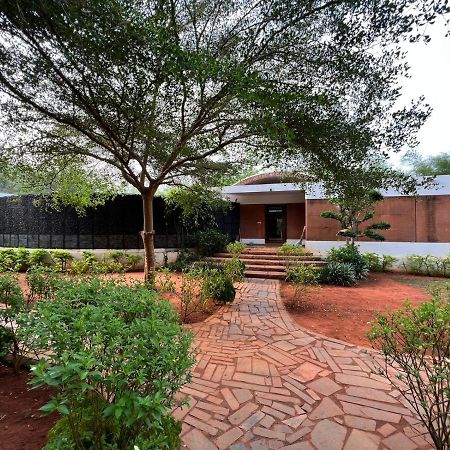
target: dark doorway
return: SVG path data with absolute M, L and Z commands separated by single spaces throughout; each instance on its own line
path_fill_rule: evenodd
M 286 205 L 266 205 L 266 242 L 274 242 L 281 243 L 286 241 Z

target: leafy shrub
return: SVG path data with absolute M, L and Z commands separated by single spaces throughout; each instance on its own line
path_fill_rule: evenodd
M 379 373 L 395 384 L 402 395 L 416 412 L 429 432 L 437 449 L 450 449 L 450 417 L 448 413 L 450 409 L 450 356 L 449 352 L 450 344 L 450 285 L 447 288 L 436 292 L 430 301 L 424 302 L 414 309 L 408 302 L 401 310 L 380 315 L 372 326 L 368 336 L 374 347 L 382 351 L 387 365 L 380 366 Z
M 50 267 L 36 266 L 28 269 L 26 276 L 26 280 L 28 287 L 28 302 L 31 303 L 43 298 L 51 298 L 55 293 L 58 285 L 61 281 L 59 276 Z
M 314 266 L 305 264 L 299 264 L 295 266 L 286 269 L 287 276 L 286 277 L 286 281 L 291 282 L 297 284 L 309 284 L 313 285 L 318 283 L 320 278 L 320 272 Z
M 446 276 L 450 276 L 450 255 L 446 257 L 438 257 L 431 255 L 425 255 L 425 256 L 413 254 L 414 255 L 409 255 L 405 258 L 403 265 L 406 271 L 415 274 L 431 275 Z
M 353 264 L 348 263 L 333 261 L 329 261 L 326 266 L 322 269 L 321 274 L 321 282 L 327 284 L 337 285 L 344 286 L 351 286 L 357 284 L 357 278 Z
M 30 264 L 30 253 L 27 249 L 21 248 L 12 248 L 8 249 L 0 249 L 0 272 L 13 272 L 26 271 Z
M 176 260 L 168 265 L 169 269 L 177 272 L 181 272 L 189 268 L 193 262 L 194 262 L 198 259 L 195 254 L 186 249 L 182 249 L 178 254 Z
M 175 292 L 175 284 L 172 279 L 172 272 L 167 268 L 163 268 L 158 271 L 158 289 L 162 292 Z
M 246 248 L 246 244 L 242 243 L 243 242 L 235 241 L 237 242 L 229 243 L 226 248 L 227 252 L 232 254 L 235 257 L 239 257 Z
M 286 243 L 283 243 L 278 249 L 277 251 L 280 256 L 310 256 L 314 254 L 311 251 L 307 249 L 302 246 Z
M 183 273 L 179 298 L 180 303 L 179 312 L 181 323 L 187 323 L 193 314 L 207 312 L 210 305 L 207 297 L 202 292 L 203 277 L 204 271 L 194 270 Z
M 225 304 L 234 300 L 236 293 L 232 280 L 225 274 L 215 270 L 212 270 L 205 273 L 203 281 L 202 291 L 205 296 L 210 298 L 219 303 Z
M 178 426 L 169 418 L 170 410 L 175 404 L 174 396 L 190 378 L 190 369 L 194 362 L 190 348 L 193 338 L 184 332 L 178 323 L 176 314 L 168 302 L 157 298 L 156 293 L 139 284 L 128 286 L 109 280 L 94 279 L 71 281 L 58 291 L 54 299 L 38 301 L 24 333 L 28 345 L 41 353 L 49 351 L 49 358 L 33 368 L 34 386 L 49 385 L 59 390 L 58 394 L 41 409 L 46 412 L 58 411 L 63 417 L 52 431 L 48 448 L 75 448 L 79 449 L 132 448 L 139 445 L 143 448 L 176 448 Z
M 20 366 L 22 353 L 23 353 L 22 343 L 18 335 L 18 324 L 17 319 L 19 314 L 27 312 L 27 304 L 24 298 L 22 290 L 18 278 L 13 274 L 0 274 L 0 358 L 4 358 L 7 354 L 11 354 L 16 372 Z
M 368 267 L 363 255 L 361 254 L 356 246 L 351 244 L 336 248 L 331 248 L 326 259 L 330 262 L 337 262 L 350 264 L 353 267 L 356 279 L 363 279 L 367 277 L 368 271 Z
M 370 271 L 379 272 L 384 272 L 390 270 L 395 262 L 399 260 L 392 256 L 383 254 L 379 254 L 367 252 L 362 254 L 363 257 Z
M 29 259 L 30 267 L 39 266 L 51 266 L 52 264 L 52 258 L 51 254 L 48 250 L 42 249 L 36 249 L 31 252 Z M 53 251 L 54 252 L 57 250 Z
M 245 276 L 245 263 L 236 257 L 232 257 L 234 258 L 227 259 L 223 262 L 224 274 L 230 278 L 234 282 L 243 280 Z
M 189 272 L 194 275 L 201 276 L 199 277 L 203 276 L 204 272 L 207 272 L 211 270 L 216 270 L 222 272 L 224 272 L 224 268 L 223 263 L 204 260 L 199 260 L 201 261 L 193 261 L 188 268 L 188 272 Z
M 139 255 L 130 254 L 126 252 L 117 250 L 119 251 L 111 251 L 105 258 L 105 262 L 108 267 L 108 271 L 112 272 L 115 271 L 111 269 L 115 268 L 118 269 L 117 272 L 122 272 L 130 270 L 134 270 L 136 266 L 143 258 Z
M 201 256 L 212 256 L 217 253 L 225 250 L 229 240 L 228 234 L 224 234 L 214 229 L 208 229 L 198 234 L 198 239 L 197 243 L 198 253 Z
M 57 266 L 56 269 L 62 272 L 66 272 L 68 267 L 68 263 L 73 260 L 73 256 L 72 255 L 69 251 L 65 250 L 52 250 L 50 253 Z

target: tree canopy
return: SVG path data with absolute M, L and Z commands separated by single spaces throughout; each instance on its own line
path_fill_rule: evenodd
M 443 152 L 439 154 L 426 157 L 422 156 L 416 152 L 411 152 L 406 154 L 402 161 L 411 166 L 411 172 L 416 175 L 427 176 L 450 175 L 450 151 L 448 152 Z
M 154 268 L 152 200 L 158 186 L 195 178 L 200 182 L 210 182 L 218 173 L 233 172 L 233 164 L 243 165 L 248 154 L 281 155 L 291 149 L 297 149 L 314 169 L 324 165 L 339 169 L 341 160 L 360 162 L 368 152 L 384 152 L 412 139 L 412 131 L 422 123 L 428 112 L 416 106 L 388 114 L 399 93 L 397 77 L 406 70 L 398 44 L 405 39 L 413 41 L 425 38 L 422 26 L 449 11 L 448 3 L 429 0 L 316 0 L 297 2 L 289 0 L 254 1 L 250 0 L 89 0 L 6 0 L 0 3 L 0 98 L 2 113 L 1 123 L 5 136 L 1 152 L 13 164 L 25 160 L 35 165 L 66 155 L 77 155 L 80 165 L 89 165 L 92 160 L 108 166 L 142 194 L 144 210 L 143 240 L 148 265 Z

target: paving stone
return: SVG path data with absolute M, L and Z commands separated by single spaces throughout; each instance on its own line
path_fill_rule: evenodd
M 317 374 L 323 370 L 323 367 L 313 364 L 309 362 L 304 362 L 306 363 L 301 364 L 297 369 L 293 371 L 293 374 L 297 375 L 299 380 L 303 382 L 307 382 L 313 380 L 317 375 Z
M 383 436 L 386 437 L 396 431 L 396 427 L 395 429 L 391 424 L 387 423 L 386 423 L 376 430 Z
M 191 450 L 218 450 L 218 447 L 211 442 L 202 432 L 194 428 L 188 433 L 183 437 L 183 441 L 187 446 Z
M 265 415 L 262 411 L 256 411 L 256 412 L 246 419 L 240 426 L 241 428 L 245 430 L 249 430 L 266 416 Z
M 383 440 L 382 442 L 385 446 L 391 450 L 416 450 L 416 444 L 410 439 L 403 434 L 398 432 Z
M 239 428 L 235 427 L 223 434 L 216 440 L 216 444 L 218 448 L 222 450 L 227 448 L 243 435 L 243 431 Z
M 283 424 L 284 423 L 294 429 L 297 429 L 305 420 L 307 416 L 306 414 L 304 414 L 297 416 L 293 417 L 283 420 Z
M 286 446 L 280 447 L 280 449 L 278 450 L 314 450 L 314 447 L 308 442 L 298 442 L 300 443 L 291 444 Z
M 309 383 L 308 382 L 308 387 L 314 391 L 318 392 L 323 395 L 328 396 L 340 390 L 342 387 L 329 378 L 323 377 Z
M 340 450 L 343 448 L 344 442 L 347 432 L 346 428 L 336 423 L 329 420 L 330 419 L 326 419 L 319 422 L 315 427 L 311 433 L 311 439 L 314 446 L 319 450 Z
M 359 430 L 352 430 L 348 439 L 344 447 L 344 450 L 378 450 L 380 441 L 380 437 L 371 433 Z
M 245 405 L 230 416 L 229 417 L 230 424 L 237 425 L 241 423 L 246 419 L 255 411 L 258 409 L 258 405 L 254 403 L 250 402 L 251 403 L 246 403 Z
M 367 431 L 375 431 L 376 429 L 376 421 L 374 420 L 360 417 L 348 415 L 345 415 L 344 420 L 345 424 L 349 427 L 354 428 L 356 428 Z
M 332 417 L 342 415 L 343 413 L 342 409 L 332 400 L 328 397 L 324 397 L 322 401 L 319 404 L 308 416 L 311 420 L 323 419 Z
M 353 386 L 367 387 L 375 389 L 390 390 L 391 388 L 389 385 L 379 381 L 368 378 L 362 377 L 360 376 L 337 373 L 335 376 L 336 381 L 339 383 L 348 385 Z

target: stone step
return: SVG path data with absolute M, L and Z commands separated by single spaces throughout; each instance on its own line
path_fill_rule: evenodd
M 318 265 L 324 265 L 326 262 L 319 259 L 292 260 L 288 261 L 280 259 L 276 259 L 272 260 L 268 259 L 249 259 L 240 257 L 240 260 L 247 266 L 275 266 L 280 267 L 284 269 L 289 265 L 304 264 L 311 265 L 309 264 Z M 216 257 L 209 257 L 205 260 L 217 263 L 221 263 L 225 261 L 230 258 Z
M 312 256 L 314 255 L 294 256 L 280 256 L 276 254 L 275 255 L 269 254 L 250 254 L 246 253 L 241 255 L 240 259 L 247 260 L 245 259 L 268 260 L 295 261 L 299 261 L 306 260 L 310 261 L 313 260 L 319 261 L 323 258 L 318 255 Z M 230 258 L 234 256 L 232 254 L 223 252 L 224 253 L 218 253 L 213 256 L 219 258 Z
M 270 265 L 258 265 L 248 264 L 250 265 L 246 265 L 245 269 L 249 271 L 258 271 L 275 272 L 279 272 L 285 274 L 286 274 L 286 269 L 284 266 Z
M 286 274 L 282 272 L 264 271 L 254 271 L 246 270 L 245 273 L 245 277 L 250 278 L 256 278 L 275 279 L 285 279 Z

